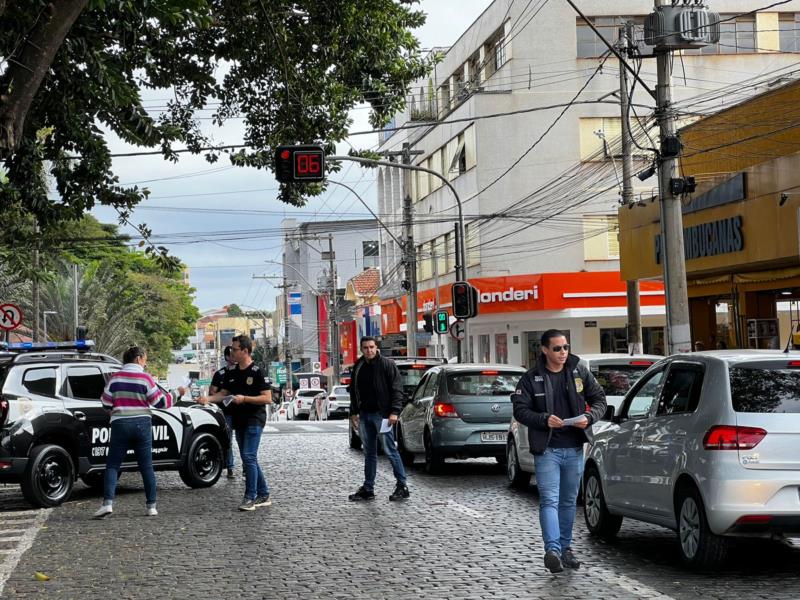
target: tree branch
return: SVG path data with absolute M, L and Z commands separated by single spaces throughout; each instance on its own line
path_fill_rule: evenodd
M 3 78 L 3 88 L 0 97 L 0 157 L 4 158 L 12 154 L 19 145 L 28 111 L 59 49 L 76 19 L 88 4 L 88 0 L 60 0 L 47 5 L 43 17 L 22 43 L 19 52 L 8 59 L 8 69 Z M 6 0 L 0 0 L 0 15 L 5 10 Z

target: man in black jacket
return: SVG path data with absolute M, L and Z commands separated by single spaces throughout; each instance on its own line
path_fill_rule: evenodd
M 541 340 L 542 354 L 536 365 L 525 374 L 518 383 L 513 399 L 513 413 L 517 421 L 527 426 L 530 446 L 534 459 L 536 477 L 540 500 L 540 524 L 545 547 L 544 565 L 553 573 L 561 572 L 565 566 L 576 570 L 580 565 L 571 548 L 572 536 L 578 490 L 584 467 L 583 444 L 592 440 L 591 425 L 603 417 L 606 407 L 604 392 L 585 364 L 579 362 L 579 357 L 569 354 L 570 347 L 563 332 L 550 329 L 543 334 Z
M 365 476 L 364 483 L 357 491 L 349 496 L 350 501 L 371 500 L 375 498 L 374 489 L 377 465 L 377 441 L 380 436 L 384 451 L 391 463 L 396 481 L 395 491 L 388 497 L 391 501 L 408 499 L 410 495 L 407 485 L 405 470 L 394 440 L 393 428 L 403 407 L 403 395 L 399 370 L 394 362 L 381 356 L 375 338 L 367 336 L 361 338 L 360 344 L 362 356 L 354 365 L 350 387 L 350 414 L 354 426 L 358 428 L 362 442 L 365 461 L 364 472 Z

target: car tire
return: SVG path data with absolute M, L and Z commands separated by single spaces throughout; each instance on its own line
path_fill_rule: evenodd
M 614 515 L 609 512 L 605 502 L 600 475 L 596 467 L 588 466 L 584 476 L 584 518 L 590 534 L 605 539 L 613 539 L 619 531 L 623 520 L 622 516 Z
M 22 492 L 27 501 L 36 507 L 47 508 L 57 506 L 68 499 L 73 489 L 75 478 L 75 470 L 73 461 L 70 455 L 63 447 L 53 444 L 42 444 L 34 447 L 31 451 L 26 469 L 20 484 Z
M 430 431 L 426 429 L 424 435 L 425 461 L 425 469 L 428 474 L 434 475 L 442 472 L 445 462 L 442 456 L 433 445 Z
M 513 438 L 508 440 L 506 452 L 506 469 L 509 485 L 516 489 L 524 490 L 529 486 L 531 478 L 531 474 L 522 470 L 519 463 L 517 452 Z
M 414 454 L 407 449 L 404 441 L 402 429 L 400 426 L 398 426 L 396 440 L 397 438 L 397 445 L 398 451 L 402 461 L 403 465 L 408 467 L 413 466 L 414 462 Z
M 682 560 L 687 566 L 697 569 L 706 569 L 718 566 L 724 562 L 730 546 L 728 540 L 713 533 L 708 524 L 702 499 L 698 490 L 693 487 L 687 486 L 679 491 L 676 514 L 678 527 L 677 532 L 680 552 Z
M 203 488 L 213 486 L 221 475 L 225 461 L 225 456 L 219 439 L 210 432 L 197 432 L 191 439 L 185 461 L 179 468 L 179 473 L 182 480 L 186 485 L 192 488 Z
M 359 435 L 353 431 L 352 421 L 348 421 L 348 436 L 349 446 L 351 449 L 360 450 L 362 447 L 362 442 Z
M 105 477 L 105 472 L 95 472 L 88 473 L 80 476 L 80 478 L 84 484 L 90 488 L 94 492 L 101 492 L 103 489 Z

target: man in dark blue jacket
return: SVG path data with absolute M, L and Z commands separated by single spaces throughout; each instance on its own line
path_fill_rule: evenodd
M 359 429 L 365 460 L 364 472 L 365 476 L 364 483 L 357 491 L 349 496 L 350 501 L 371 500 L 375 498 L 374 489 L 377 465 L 377 441 L 380 436 L 384 451 L 391 463 L 396 481 L 395 491 L 388 497 L 391 501 L 408 499 L 410 495 L 407 485 L 405 470 L 394 440 L 393 428 L 403 407 L 403 394 L 399 370 L 394 362 L 380 355 L 376 340 L 372 337 L 366 336 L 361 338 L 360 344 L 362 355 L 353 367 L 350 391 L 350 413 L 353 425 Z
M 540 522 L 545 548 L 544 565 L 553 573 L 561 572 L 565 566 L 576 570 L 580 565 L 571 548 L 577 496 L 584 465 L 583 444 L 592 440 L 590 426 L 602 418 L 606 409 L 605 394 L 595 378 L 577 356 L 568 354 L 570 347 L 563 332 L 552 329 L 543 334 L 541 340 L 542 354 L 536 365 L 520 379 L 513 397 L 514 416 L 517 421 L 527 426 L 531 451 L 534 456 L 535 471 L 540 500 Z

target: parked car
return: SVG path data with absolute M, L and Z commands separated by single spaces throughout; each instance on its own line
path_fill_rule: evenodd
M 723 562 L 731 539 L 755 537 L 781 539 L 798 536 L 800 524 L 800 352 L 784 353 L 753 350 L 737 350 L 674 355 L 654 365 L 627 394 L 617 414 L 612 415 L 612 424 L 597 435 L 588 452 L 584 477 L 586 522 L 591 534 L 607 538 L 616 535 L 625 517 L 656 524 L 676 530 L 682 559 L 688 566 L 707 568 Z
M 501 464 L 505 459 L 506 434 L 512 415 L 511 396 L 524 372 L 524 368 L 506 365 L 460 364 L 447 364 L 432 368 L 426 373 L 400 415 L 397 428 L 398 448 L 405 462 L 411 464 L 418 453 L 424 455 L 426 470 L 430 473 L 441 471 L 446 458 L 495 457 Z
M 401 379 L 401 384 L 404 396 L 404 403 L 408 401 L 425 373 L 431 368 L 445 363 L 445 359 L 433 357 L 397 357 L 389 356 L 388 358 L 394 361 L 398 368 Z M 348 428 L 348 441 L 350 448 L 359 449 L 362 447 L 359 431 L 353 427 L 352 421 Z M 378 444 L 379 452 L 382 452 L 382 445 Z
M 350 406 L 350 398 L 347 386 L 345 385 L 338 385 L 333 387 L 328 397 L 328 418 L 333 418 L 342 417 L 346 418 L 349 416 Z
M 585 363 L 596 378 L 606 394 L 607 405 L 618 408 L 627 392 L 644 374 L 648 368 L 664 357 L 653 355 L 600 354 L 580 355 L 581 360 Z M 528 486 L 535 471 L 533 456 L 530 451 L 527 427 L 512 418 L 508 432 L 506 451 L 506 467 L 509 484 L 514 487 L 523 489 Z M 593 433 L 597 431 L 608 423 L 593 425 Z
M 94 489 L 102 489 L 111 427 L 108 414 L 99 399 L 109 377 L 122 366 L 117 359 L 91 351 L 92 342 L 84 340 L 43 345 L 25 343 L 8 345 L 9 351 L 0 354 L 0 483 L 19 483 L 24 497 L 38 508 L 56 506 L 68 500 L 78 477 Z M 197 488 L 213 486 L 219 479 L 230 442 L 226 421 L 218 407 L 180 404 L 166 409 L 152 409 L 153 465 L 156 470 L 177 470 L 186 485 Z M 131 454 L 122 465 L 122 471 L 138 470 Z
M 320 393 L 315 396 L 311 404 L 309 415 L 309 420 L 314 420 L 323 421 L 328 419 L 329 402 L 326 393 Z
M 291 420 L 292 409 L 294 403 L 286 401 L 279 404 L 276 409 L 271 415 L 271 420 L 276 421 L 286 421 Z
M 292 418 L 295 419 L 303 419 L 308 420 L 310 417 L 312 404 L 317 396 L 321 394 L 325 397 L 325 390 L 320 388 L 303 388 L 295 391 L 293 400 L 294 408 Z

